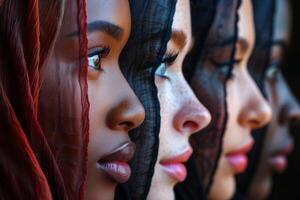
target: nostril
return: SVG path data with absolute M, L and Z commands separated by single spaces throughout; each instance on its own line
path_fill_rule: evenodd
M 127 131 L 128 131 L 134 128 L 135 127 L 133 122 L 127 121 L 123 122 L 122 121 L 119 125 L 119 129 L 121 129 Z
M 245 109 L 241 114 L 239 118 L 239 123 L 243 125 L 252 129 L 255 129 L 263 127 L 265 125 L 270 122 L 272 115 L 271 109 L 269 105 L 267 104 L 262 105 L 262 104 L 254 108 L 249 107 L 249 109 Z
M 191 132 L 195 130 L 198 130 L 199 126 L 198 124 L 193 121 L 187 121 L 183 123 L 183 129 L 187 130 L 185 131 L 187 132 Z
M 190 134 L 195 133 L 204 128 L 208 125 L 211 119 L 211 117 L 209 113 L 205 108 L 201 106 L 199 110 L 199 107 L 195 108 L 186 108 L 179 111 L 176 115 L 174 119 L 174 126 L 178 131 L 182 133 L 186 133 Z

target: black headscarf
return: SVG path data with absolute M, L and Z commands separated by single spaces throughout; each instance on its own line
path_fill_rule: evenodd
M 221 150 L 222 140 L 226 122 L 226 82 L 233 66 L 235 48 L 235 44 L 237 36 L 237 10 L 239 6 L 239 0 L 224 0 L 208 1 L 202 0 L 196 2 L 198 6 L 192 6 L 192 28 L 194 40 L 194 46 L 184 62 L 184 73 L 193 90 L 200 101 L 210 112 L 212 116 L 212 121 L 208 127 L 195 134 L 191 137 L 190 141 L 194 150 L 194 154 L 187 164 L 188 172 L 188 176 L 185 182 L 179 184 L 174 188 L 178 199 L 205 199 L 212 181 L 212 178 L 216 169 Z
M 264 86 L 265 74 L 270 62 L 270 53 L 272 41 L 273 24 L 274 10 L 275 0 L 252 0 L 254 17 L 256 39 L 255 46 L 249 61 L 248 67 L 251 75 L 254 79 L 260 90 L 266 98 L 266 92 Z M 237 176 L 237 191 L 234 199 L 243 199 L 249 188 L 257 167 L 263 144 L 264 137 L 266 134 L 267 127 L 265 126 L 252 132 L 255 142 L 253 148 L 249 154 L 248 157 L 249 162 L 246 171 L 242 174 Z
M 130 134 L 137 147 L 135 155 L 131 163 L 132 174 L 128 183 L 119 187 L 117 193 L 117 198 L 123 199 L 126 198 L 141 200 L 146 198 L 150 187 L 158 152 L 160 124 L 160 108 L 157 94 L 157 90 L 154 81 L 154 74 L 157 68 L 162 61 L 169 40 L 171 35 L 171 28 L 177 0 L 129 0 L 132 20 L 132 28 L 129 40 L 122 54 L 120 61 L 122 71 L 136 94 L 145 108 L 146 114 L 144 123 L 138 128 L 134 130 Z
M 235 49 L 235 44 L 237 36 L 237 10 L 240 4 L 239 0 L 220 0 L 213 2 L 209 1 L 212 6 L 211 11 L 215 14 L 214 18 L 202 19 L 201 12 L 192 9 L 192 21 L 193 33 L 195 41 L 195 45 L 184 64 L 186 76 L 193 90 L 200 101 L 210 112 L 212 116 L 212 121 L 208 127 L 195 134 L 191 137 L 190 141 L 194 150 L 193 160 L 189 161 L 188 168 L 195 168 L 200 177 L 198 180 L 202 184 L 206 194 L 208 193 L 221 151 L 222 143 L 222 139 L 226 123 L 227 114 L 226 113 L 226 81 L 231 71 L 233 65 Z M 207 23 L 210 19 L 211 27 L 206 26 L 207 37 L 203 37 L 203 30 L 199 24 Z M 207 2 L 203 1 L 203 7 L 210 4 Z M 187 178 L 186 182 L 191 181 Z

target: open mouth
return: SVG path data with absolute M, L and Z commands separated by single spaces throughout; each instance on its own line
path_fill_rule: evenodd
M 192 150 L 193 149 L 189 148 L 187 150 L 180 154 L 176 156 L 170 158 L 164 159 L 160 161 L 160 165 L 163 167 L 164 171 L 174 179 L 180 182 L 184 181 L 187 175 L 187 171 L 186 168 L 183 163 L 187 161 L 190 157 L 192 154 Z
M 112 179 L 116 182 L 118 183 L 122 183 L 127 182 L 131 174 L 131 169 L 127 162 L 131 160 L 133 157 L 135 150 L 135 144 L 131 142 L 126 142 L 126 143 L 117 148 L 117 149 L 110 154 L 104 157 L 97 162 L 97 166 L 102 170 Z

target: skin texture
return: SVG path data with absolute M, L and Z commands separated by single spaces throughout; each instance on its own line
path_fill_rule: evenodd
M 87 10 L 88 68 L 87 75 L 89 107 L 89 134 L 87 172 L 87 178 L 85 188 L 84 199 L 91 200 L 114 199 L 115 188 L 118 184 L 103 171 L 98 161 L 114 152 L 119 147 L 130 141 L 128 132 L 142 123 L 145 116 L 144 109 L 127 82 L 120 70 L 119 63 L 119 56 L 128 39 L 131 28 L 131 20 L 128 0 L 87 0 Z M 78 80 L 79 61 L 83 55 L 78 55 L 79 50 L 78 31 L 77 23 L 69 23 L 72 22 L 77 22 L 77 5 L 71 1 L 67 1 L 66 6 L 66 10 L 59 35 L 56 44 L 54 53 L 49 59 L 49 66 L 46 72 L 43 91 L 47 91 L 48 95 L 59 87 L 61 92 L 59 98 L 53 98 L 53 100 L 44 102 L 44 107 L 52 109 L 54 114 L 48 113 L 43 114 L 51 117 L 46 123 L 45 130 L 50 130 L 55 133 L 49 136 L 49 141 L 54 137 L 59 137 L 58 144 L 54 144 L 60 148 L 67 148 L 60 162 L 81 154 L 81 148 L 72 147 L 65 147 L 69 140 L 82 146 L 81 137 L 77 143 L 76 134 L 82 130 L 81 124 L 82 117 L 87 118 L 81 109 L 81 92 Z M 51 124 L 54 120 L 66 125 L 56 132 L 55 123 Z M 64 172 L 74 179 L 78 177 L 76 171 Z M 122 31 L 112 31 L 112 26 L 118 26 Z M 69 132 L 60 137 L 59 131 Z M 78 166 L 78 162 L 65 164 Z M 102 28 L 109 23 L 111 28 Z M 59 73 L 59 79 L 57 79 L 57 73 Z M 51 104 L 59 104 L 56 107 Z M 54 109 L 62 109 L 62 112 Z M 56 120 L 57 116 L 61 118 Z
M 235 58 L 237 61 L 234 66 L 231 79 L 226 84 L 227 93 L 228 119 L 223 141 L 223 148 L 218 167 L 215 175 L 213 184 L 209 195 L 209 199 L 218 199 L 216 200 L 230 199 L 234 193 L 236 185 L 234 177 L 237 172 L 230 163 L 228 159 L 228 154 L 239 150 L 254 142 L 251 136 L 251 130 L 261 127 L 270 121 L 271 117 L 271 110 L 269 105 L 263 97 L 250 75 L 247 69 L 247 64 L 253 48 L 255 38 L 252 10 L 252 4 L 250 0 L 243 0 L 239 11 L 240 19 L 238 25 L 239 29 L 237 46 Z
M 286 155 L 292 150 L 293 140 L 289 131 L 289 125 L 296 121 L 300 121 L 300 109 L 299 104 L 290 90 L 279 68 L 283 58 L 284 50 L 282 45 L 274 44 L 271 49 L 271 64 L 267 71 L 267 75 L 265 80 L 265 84 L 268 98 L 273 112 L 273 116 L 267 130 L 258 167 L 250 187 L 248 195 L 248 199 L 266 199 L 271 190 L 272 186 L 272 175 L 277 172 L 278 173 L 282 172 L 284 168 L 280 170 L 276 169 L 270 161 L 273 155 L 281 151 L 286 153 L 281 154 L 284 160 L 287 161 Z M 274 23 L 274 32 L 273 41 L 279 41 L 286 45 L 287 47 L 289 40 L 290 21 L 288 0 L 277 0 Z
M 99 20 L 106 21 L 118 26 L 123 29 L 121 37 L 117 40 L 107 33 L 96 31 L 92 33 L 88 33 L 88 46 L 89 52 L 93 52 L 98 47 L 105 46 L 109 46 L 110 50 L 109 54 L 102 59 L 101 64 L 102 70 L 96 70 L 90 67 L 88 71 L 88 82 L 89 90 L 88 90 L 90 105 L 90 139 L 88 151 L 88 172 L 86 188 L 86 199 L 90 200 L 103 199 L 114 199 L 114 191 L 117 183 L 106 177 L 104 172 L 98 169 L 97 165 L 97 161 L 105 155 L 109 154 L 126 142 L 130 141 L 128 131 L 140 125 L 144 118 L 144 111 L 142 106 L 128 84 L 120 70 L 119 63 L 119 56 L 128 39 L 130 33 L 131 25 L 129 4 L 127 0 L 114 0 L 110 1 L 100 0 L 87 0 L 88 23 Z
M 180 0 L 177 2 L 172 29 L 173 29 L 172 36 L 167 46 L 166 58 L 168 54 L 178 53 L 177 58 L 172 62 L 162 63 L 166 65 L 166 70 L 162 73 L 160 70 L 162 66 L 159 67 L 155 76 L 155 83 L 158 90 L 158 94 L 161 110 L 161 117 L 160 140 L 158 156 L 154 174 L 150 190 L 147 199 L 155 200 L 158 199 L 174 199 L 173 187 L 179 181 L 168 175 L 161 164 L 161 161 L 181 154 L 188 149 L 191 149 L 189 142 L 189 136 L 193 133 L 207 126 L 211 118 L 209 113 L 205 107 L 198 101 L 185 79 L 182 72 L 182 64 L 185 57 L 191 46 L 191 23 L 189 9 L 189 0 Z M 183 34 L 186 39 L 182 40 Z

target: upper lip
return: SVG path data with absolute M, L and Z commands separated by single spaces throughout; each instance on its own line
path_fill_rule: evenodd
M 186 162 L 190 157 L 192 153 L 193 152 L 191 148 L 188 148 L 188 149 L 184 151 L 184 152 L 170 158 L 162 159 L 160 162 L 160 164 L 164 165 L 165 164 L 180 163 Z
M 106 162 L 116 162 L 114 161 L 126 162 L 130 161 L 133 157 L 135 152 L 136 147 L 134 143 L 130 141 L 129 141 L 125 143 L 116 148 L 113 152 L 105 156 L 98 161 L 99 162 L 101 163 Z
M 227 154 L 227 155 L 238 154 L 247 154 L 252 148 L 254 144 L 254 141 L 250 141 L 252 142 L 249 142 L 241 148 L 237 150 L 231 151 L 228 153 Z

